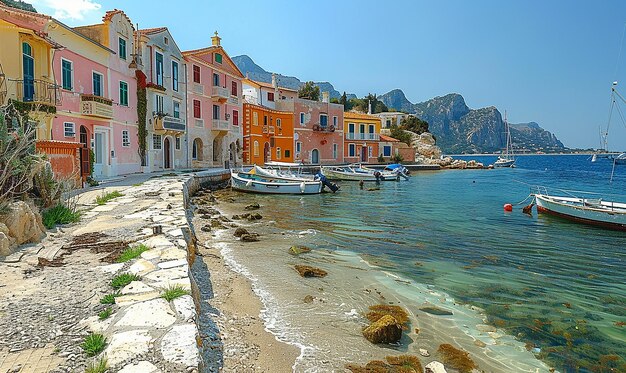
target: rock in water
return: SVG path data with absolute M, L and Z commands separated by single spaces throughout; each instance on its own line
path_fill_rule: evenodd
M 447 373 L 447 372 L 443 364 L 437 361 L 433 361 L 426 365 L 425 369 L 425 373 Z
M 312 250 L 311 249 L 305 246 L 299 246 L 295 245 L 290 247 L 289 252 L 292 255 L 299 255 L 304 253 L 308 253 Z
M 233 235 L 236 237 L 240 237 L 245 234 L 249 234 L 249 232 L 244 228 L 240 227 L 236 229 Z
M 306 303 L 312 303 L 314 300 L 316 298 L 310 295 L 306 295 L 308 296 L 305 296 L 304 301 Z
M 262 219 L 262 215 L 258 214 L 260 213 L 254 213 L 256 214 L 251 214 L 248 216 L 248 220 L 252 221 L 254 220 L 258 220 Z
M 257 203 L 252 204 L 248 205 L 243 209 L 248 210 L 255 210 L 260 208 L 260 205 Z
M 299 273 L 302 277 L 323 277 L 327 275 L 327 272 L 321 269 L 305 265 L 296 265 L 295 268 Z
M 241 241 L 246 242 L 255 242 L 259 241 L 259 235 L 256 233 L 247 233 L 240 236 Z
M 394 317 L 389 315 L 385 315 L 375 322 L 374 322 L 364 329 L 362 333 L 367 340 L 374 344 L 387 343 L 394 343 L 400 340 L 402 336 L 402 327 Z

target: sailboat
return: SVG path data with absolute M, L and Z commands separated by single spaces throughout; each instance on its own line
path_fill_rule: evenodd
M 510 129 L 507 119 L 506 110 L 505 112 L 505 118 L 504 120 L 506 132 L 506 148 L 505 152 L 501 157 L 500 155 L 494 164 L 494 167 L 500 168 L 505 167 L 514 167 L 515 160 L 512 155 L 510 147 L 512 146 L 511 142 L 511 138 Z

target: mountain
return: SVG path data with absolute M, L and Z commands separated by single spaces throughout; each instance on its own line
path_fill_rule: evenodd
M 437 144 L 446 153 L 488 153 L 501 151 L 506 145 L 506 129 L 500 112 L 494 107 L 471 109 L 467 106 L 463 97 L 459 94 L 454 93 L 434 98 L 424 102 L 413 104 L 407 99 L 401 90 L 396 89 L 377 97 L 389 107 L 413 114 L 429 123 L 429 130 L 437 137 Z M 543 129 L 535 122 L 511 125 L 511 134 L 514 151 L 535 152 L 539 151 L 548 152 L 555 152 L 565 150 L 564 145 L 551 133 Z
M 232 59 L 242 73 L 250 79 L 263 82 L 271 83 L 272 79 L 272 72 L 268 72 L 258 65 L 247 55 L 242 55 L 233 57 Z M 276 74 L 277 76 L 279 86 L 292 89 L 298 89 L 304 84 L 302 81 L 295 77 Z M 327 82 L 313 82 L 320 88 L 320 92 L 328 91 L 330 94 L 330 98 L 341 98 L 341 93 L 335 89 L 331 83 Z M 348 95 L 348 98 L 357 96 L 352 95 Z
M 18 9 L 33 12 L 37 12 L 35 8 L 29 3 L 24 2 L 19 0 L 0 0 L 0 2 L 9 7 L 17 8 Z

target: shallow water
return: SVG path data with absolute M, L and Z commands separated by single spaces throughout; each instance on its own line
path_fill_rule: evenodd
M 591 190 L 606 193 L 622 193 L 626 184 L 626 167 L 617 169 L 613 183 L 608 183 L 612 165 L 607 160 L 591 164 L 587 156 L 527 156 L 518 158 L 516 169 L 419 172 L 408 181 L 383 183 L 378 191 L 359 190 L 357 183 L 343 182 L 339 193 L 314 196 L 274 196 L 240 195 L 238 203 L 259 202 L 265 219 L 255 229 L 264 233 L 263 241 L 252 245 L 224 244 L 225 253 L 253 277 L 258 291 L 266 298 L 268 327 L 291 342 L 305 347 L 296 371 L 340 370 L 346 362 L 364 363 L 371 358 L 402 352 L 416 353 L 418 348 L 427 348 L 434 354 L 438 344 L 453 342 L 469 351 L 485 372 L 547 371 L 535 357 L 563 372 L 601 371 L 606 368 L 625 369 L 626 326 L 620 326 L 626 319 L 626 234 L 574 224 L 551 217 L 522 214 L 520 205 L 511 213 L 502 212 L 502 204 L 520 202 L 528 196 L 530 183 L 572 190 Z M 419 335 L 412 331 L 393 351 L 369 344 L 359 333 L 366 321 L 359 315 L 369 306 L 381 302 L 393 302 L 408 309 L 412 319 L 411 329 L 420 328 Z M 330 275 L 323 279 L 300 279 L 290 267 L 300 262 L 327 269 Z M 295 242 L 313 247 L 315 252 L 296 258 L 284 253 Z M 418 310 L 429 303 L 450 310 L 453 316 L 433 316 Z M 499 328 L 496 333 L 482 332 L 475 327 L 485 321 Z M 317 300 L 307 305 L 301 300 L 307 295 L 316 296 Z M 485 343 L 486 347 L 475 346 L 474 339 Z M 276 222 L 268 225 L 267 217 Z

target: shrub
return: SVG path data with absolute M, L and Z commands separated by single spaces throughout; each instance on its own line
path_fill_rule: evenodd
M 128 273 L 123 273 L 113 278 L 111 282 L 111 286 L 116 289 L 120 289 L 129 284 L 133 281 L 137 281 L 141 280 L 141 277 L 137 275 Z
M 117 260 L 118 263 L 121 263 L 129 261 L 138 257 L 144 252 L 150 249 L 146 246 L 144 244 L 140 244 L 140 245 L 134 247 L 130 247 L 123 251 L 120 255 Z
M 179 285 L 174 285 L 169 287 L 162 293 L 161 297 L 168 301 L 168 302 L 179 297 L 186 295 L 190 294 L 189 293 L 183 286 Z
M 42 215 L 42 219 L 43 223 L 46 228 L 50 229 L 54 228 L 56 224 L 66 224 L 78 222 L 80 218 L 80 212 L 74 211 L 68 207 L 63 204 L 57 204 L 57 205 L 49 209 L 43 211 Z
M 116 198 L 121 197 L 124 195 L 118 191 L 114 191 L 102 195 L 102 196 L 97 197 L 95 201 L 98 205 L 103 205 L 107 203 L 109 201 Z
M 87 336 L 81 345 L 82 348 L 88 356 L 94 356 L 98 354 L 103 351 L 107 343 L 106 339 L 103 335 L 98 333 L 94 333 Z

